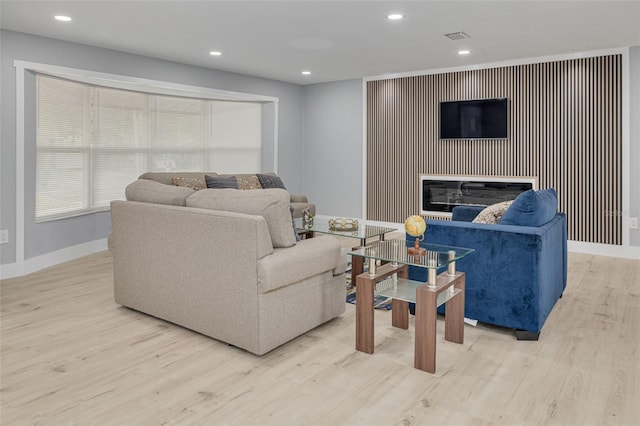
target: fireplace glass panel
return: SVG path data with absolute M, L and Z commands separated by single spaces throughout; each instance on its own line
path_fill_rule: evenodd
M 515 199 L 520 193 L 533 188 L 533 184 L 529 182 L 497 182 L 465 180 L 422 180 L 422 207 L 423 211 L 440 212 L 451 212 L 453 208 L 460 205 L 481 206 L 487 206 L 504 201 Z

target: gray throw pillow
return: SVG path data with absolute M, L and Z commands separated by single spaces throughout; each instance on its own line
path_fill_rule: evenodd
M 280 177 L 276 175 L 272 174 L 257 174 L 257 176 L 263 189 L 275 188 L 286 189 Z
M 238 185 L 237 180 L 235 176 L 226 177 L 205 175 L 205 177 L 207 188 L 225 189 L 227 188 L 234 189 L 238 189 Z

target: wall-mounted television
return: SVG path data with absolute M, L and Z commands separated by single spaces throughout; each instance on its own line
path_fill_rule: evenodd
M 507 98 L 455 101 L 446 101 L 440 102 L 440 139 L 508 139 L 509 123 L 509 103 Z

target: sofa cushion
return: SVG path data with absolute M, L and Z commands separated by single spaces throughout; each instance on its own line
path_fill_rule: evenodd
M 285 249 L 275 249 L 273 254 L 261 258 L 258 262 L 258 293 L 266 293 L 290 285 L 324 272 L 335 270 L 340 273 L 342 247 L 339 241 L 333 236 L 326 235 L 300 241 L 293 247 Z
M 125 190 L 125 196 L 128 201 L 135 201 L 151 203 L 184 206 L 186 205 L 186 199 L 191 195 L 195 193 L 193 189 L 185 187 L 181 187 L 160 183 L 153 180 L 143 179 L 138 179 L 127 186 Z
M 224 189 L 238 189 L 237 180 L 235 176 L 221 177 L 223 176 L 214 176 L 206 175 L 205 177 L 207 188 Z
M 261 184 L 262 188 L 266 189 L 275 188 L 286 189 L 280 177 L 274 174 L 256 174 Z
M 292 228 L 289 206 L 289 195 L 287 191 L 280 189 L 270 189 L 258 191 L 240 191 L 232 189 L 206 189 L 194 193 L 186 201 L 187 207 L 192 207 L 235 212 L 261 216 L 265 218 L 270 234 L 273 247 L 289 247 L 297 243 Z
M 504 214 L 498 224 L 505 225 L 534 226 L 540 226 L 548 222 L 555 217 L 558 206 L 557 192 L 552 188 L 537 191 L 531 190 L 526 191 L 519 194 Z
M 501 219 L 506 211 L 510 206 L 513 202 L 513 200 L 510 200 L 498 203 L 489 206 L 484 209 L 473 219 L 472 223 L 498 224 Z
M 195 177 L 191 177 L 173 176 L 172 179 L 172 184 L 176 186 L 185 187 L 190 188 L 196 190 L 201 190 L 207 188 L 206 182 L 204 176 Z

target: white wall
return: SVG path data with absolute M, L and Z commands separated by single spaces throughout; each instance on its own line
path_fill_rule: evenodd
M 362 79 L 343 81 L 306 86 L 304 90 L 304 108 L 303 191 L 317 207 L 317 214 L 338 217 L 362 217 L 362 145 L 363 141 L 362 122 L 363 118 L 362 91 Z

